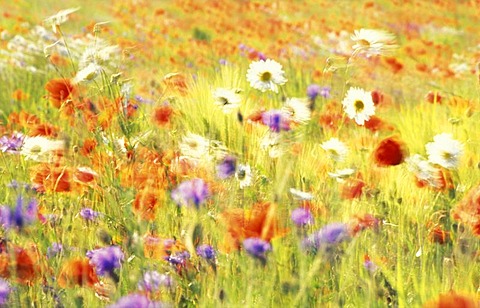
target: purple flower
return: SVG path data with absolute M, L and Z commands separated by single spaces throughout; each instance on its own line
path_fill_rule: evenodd
M 209 192 L 207 184 L 203 180 L 198 178 L 187 181 L 182 182 L 176 189 L 172 191 L 171 196 L 172 198 L 178 206 L 187 206 L 194 205 L 198 208 L 205 200 L 209 196 Z
M 271 244 L 259 238 L 248 238 L 243 241 L 243 245 L 246 251 L 252 256 L 256 258 L 258 258 L 262 260 L 265 260 L 266 256 L 265 257 L 266 252 L 271 251 L 272 249 Z
M 188 251 L 184 251 L 182 252 L 178 252 L 174 254 L 171 254 L 171 255 L 164 258 L 167 261 L 172 265 L 179 265 L 183 266 L 187 263 L 186 262 L 190 257 L 190 255 Z
M 366 257 L 363 266 L 364 264 L 364 267 L 368 272 L 372 274 L 377 271 L 378 267 L 375 263 L 374 263 L 367 257 Z
M 162 286 L 166 287 L 170 287 L 173 285 L 173 281 L 171 276 L 163 274 L 161 274 L 156 271 L 147 271 L 142 278 L 138 283 L 138 288 L 140 291 L 153 292 L 158 291 Z
M 144 295 L 138 294 L 131 294 L 125 296 L 121 298 L 115 303 L 107 307 L 110 308 L 156 308 L 169 307 L 159 302 L 153 302 Z
M 111 246 L 92 250 L 87 252 L 86 256 L 90 259 L 90 264 L 94 266 L 98 275 L 103 276 L 108 275 L 112 276 L 115 269 L 120 268 L 122 263 L 124 259 L 124 254 L 121 249 L 117 246 Z
M 234 156 L 227 155 L 219 165 L 217 165 L 217 173 L 219 177 L 219 178 L 224 179 L 234 175 L 236 171 L 237 160 Z
M 48 257 L 46 258 L 51 258 L 56 256 L 59 253 L 63 251 L 63 246 L 59 243 L 54 243 L 49 247 L 48 247 L 46 256 Z
M 88 221 L 92 221 L 101 216 L 101 213 L 97 212 L 90 208 L 83 208 L 80 212 L 80 216 L 84 218 L 84 219 Z
M 316 84 L 312 84 L 307 87 L 307 95 L 311 100 L 315 100 L 318 95 L 319 95 L 325 98 L 329 98 L 330 97 L 330 93 L 331 87 L 328 86 L 322 87 Z
M 267 58 L 262 52 L 258 52 L 258 58 L 259 60 L 263 60 L 263 61 L 267 60 Z
M 8 301 L 9 294 L 11 293 L 11 289 L 9 283 L 5 280 L 1 278 L 0 279 L 0 305 L 5 305 Z
M 344 223 L 332 223 L 323 227 L 323 228 L 304 239 L 302 244 L 304 249 L 312 251 L 315 251 L 330 247 L 334 245 L 350 239 L 350 234 L 348 229 L 348 225 Z
M 35 199 L 31 199 L 24 209 L 24 200 L 21 195 L 17 199 L 17 203 L 15 208 L 13 210 L 7 206 L 0 207 L 0 222 L 5 229 L 16 227 L 21 230 L 27 225 L 31 224 L 36 220 L 37 216 L 37 210 L 38 204 Z
M 262 115 L 262 122 L 269 127 L 271 131 L 275 132 L 286 131 L 290 130 L 289 120 L 288 115 L 286 115 L 283 111 L 279 110 L 271 110 L 264 112 Z
M 212 246 L 208 245 L 209 244 L 205 244 L 197 247 L 196 252 L 199 256 L 207 260 L 211 260 L 215 259 L 216 254 L 215 251 Z
M 292 221 L 299 227 L 304 226 L 310 224 L 312 224 L 314 220 L 312 215 L 310 211 L 308 209 L 302 208 L 297 208 L 292 211 L 291 216 Z
M 219 62 L 219 64 L 224 65 L 225 65 L 229 62 L 225 59 L 220 59 Z
M 23 144 L 24 139 L 24 135 L 20 133 L 16 132 L 12 133 L 11 137 L 3 136 L 0 139 L 0 149 L 2 152 L 13 153 L 19 153 L 20 150 Z

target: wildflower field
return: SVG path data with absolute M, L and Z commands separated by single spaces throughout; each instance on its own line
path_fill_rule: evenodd
M 120 0 L 104 1 L 1 0 L 0 33 L 0 307 L 480 307 L 480 31 L 478 1 L 337 0 L 273 1 L 249 0 Z

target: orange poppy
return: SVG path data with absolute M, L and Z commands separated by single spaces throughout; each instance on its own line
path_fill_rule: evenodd
M 471 227 L 475 235 L 480 236 L 480 185 L 471 189 L 465 196 L 457 205 L 453 211 L 452 215 L 455 220 L 460 221 Z
M 371 131 L 374 132 L 382 130 L 385 131 L 393 131 L 395 128 L 390 124 L 389 124 L 383 120 L 379 117 L 374 115 L 375 116 L 371 116 L 369 120 L 365 122 L 364 126 Z
M 38 192 L 67 192 L 72 190 L 71 179 L 71 173 L 68 167 L 64 167 L 57 165 L 53 165 L 45 163 L 44 164 L 40 164 L 33 167 L 31 173 L 31 180 L 34 186 Z
M 20 89 L 16 89 L 12 94 L 12 98 L 17 101 L 20 101 L 28 99 L 29 95 L 25 93 Z
M 440 294 L 438 300 L 434 300 L 426 303 L 423 307 L 426 308 L 477 308 L 480 306 L 480 302 L 479 298 L 472 295 L 465 295 L 459 294 L 454 291 L 450 291 L 449 293 L 445 294 Z
M 72 98 L 76 91 L 76 87 L 71 83 L 69 79 L 63 79 L 60 78 L 56 79 L 52 79 L 46 84 L 45 88 L 49 93 L 49 100 L 52 105 L 57 108 L 60 108 L 65 101 Z
M 135 199 L 133 203 L 133 208 L 135 212 L 136 212 L 144 219 L 151 221 L 155 219 L 156 211 L 159 205 L 163 203 L 164 199 L 164 192 L 162 191 L 156 190 L 150 187 L 147 187 L 137 193 Z
M 58 279 L 59 286 L 63 288 L 68 287 L 73 287 L 77 285 L 82 286 L 93 287 L 99 280 L 93 267 L 89 262 L 89 259 L 85 258 L 76 258 L 66 262 L 63 266 L 59 274 Z
M 449 232 L 444 230 L 439 226 L 437 226 L 430 231 L 429 235 L 429 239 L 430 241 L 435 243 L 444 244 L 450 241 L 450 234 Z
M 239 209 L 241 208 L 227 210 L 221 214 L 221 218 L 227 229 L 227 233 L 225 239 L 224 247 L 226 251 L 230 251 L 234 249 L 238 249 L 244 239 L 252 237 L 261 238 L 268 241 L 275 237 L 284 235 L 287 230 L 280 228 L 276 215 L 277 209 L 277 204 L 266 202 L 255 203 L 251 209 Z

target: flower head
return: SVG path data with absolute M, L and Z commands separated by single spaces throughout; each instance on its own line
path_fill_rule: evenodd
M 186 251 L 177 252 L 168 256 L 167 255 L 164 259 L 170 263 L 172 265 L 174 265 L 185 266 L 188 259 L 190 259 L 190 254 L 189 252 L 185 250 Z
M 65 146 L 65 142 L 62 140 L 53 140 L 40 136 L 35 137 L 25 137 L 20 153 L 25 156 L 26 159 L 37 161 L 49 161 L 55 154 L 55 153 L 63 150 Z
M 80 216 L 86 220 L 87 221 L 92 221 L 96 219 L 100 216 L 101 216 L 101 213 L 97 212 L 90 208 L 83 208 L 80 212 Z
M 9 206 L 4 206 L 0 207 L 0 221 L 5 229 L 16 228 L 21 230 L 26 226 L 34 222 L 37 218 L 38 202 L 34 199 L 30 200 L 26 207 L 24 207 L 24 200 L 22 196 L 19 196 L 15 207 L 12 211 Z
M 214 248 L 211 246 L 207 244 L 203 244 L 203 245 L 198 246 L 196 250 L 197 255 L 207 260 L 211 260 L 215 259 L 216 254 Z
M 159 302 L 154 302 L 149 299 L 146 295 L 138 294 L 131 294 L 125 296 L 121 298 L 115 303 L 111 305 L 107 306 L 107 308 L 133 308 L 131 307 L 140 308 L 154 308 L 169 307 Z
M 405 159 L 406 152 L 406 148 L 405 143 L 397 138 L 394 137 L 390 137 L 383 140 L 379 143 L 377 147 L 374 151 L 374 158 L 377 165 L 382 166 L 393 166 L 401 164 Z
M 173 283 L 172 277 L 168 275 L 162 274 L 156 271 L 148 271 L 146 272 L 145 272 L 142 278 L 138 283 L 138 289 L 142 291 L 150 292 L 154 292 L 159 290 L 161 286 L 167 287 L 171 287 Z
M 252 178 L 253 178 L 251 169 L 249 165 L 239 164 L 236 171 L 235 176 L 239 183 L 240 188 L 242 189 L 251 185 L 252 183 Z
M 4 136 L 3 135 L 0 139 L 0 149 L 2 152 L 13 153 L 19 153 L 21 148 L 23 144 L 24 136 L 22 133 L 14 132 L 16 133 L 12 133 L 10 137 Z
M 350 239 L 350 233 L 347 224 L 343 223 L 332 223 L 325 226 L 318 231 L 310 235 L 303 240 L 302 245 L 305 250 L 312 251 L 316 251 L 325 249 L 333 245 L 338 244 L 345 241 Z
M 229 177 L 234 175 L 236 170 L 237 160 L 234 156 L 227 155 L 222 161 L 221 163 L 217 165 L 217 174 L 221 179 L 225 179 Z
M 353 48 L 354 49 L 353 56 L 360 54 L 364 54 L 368 57 L 378 55 L 391 54 L 397 47 L 395 35 L 386 31 L 381 30 L 369 29 L 361 29 L 359 30 L 355 30 L 351 38 L 354 43 Z
M 46 258 L 51 258 L 55 257 L 55 256 L 63 251 L 63 245 L 59 243 L 54 243 L 49 247 L 48 247 L 46 256 L 48 257 Z
M 9 283 L 5 280 L 1 278 L 0 279 L 0 305 L 6 305 L 7 301 L 8 303 L 8 298 L 12 290 Z
M 312 84 L 307 87 L 307 95 L 310 100 L 315 100 L 318 95 L 319 95 L 325 98 L 329 98 L 330 96 L 331 87 L 327 86 L 322 87 L 316 84 Z
M 321 148 L 324 149 L 333 160 L 339 162 L 344 160 L 348 153 L 348 149 L 345 144 L 338 139 L 336 138 L 332 138 L 327 141 L 326 141 L 321 144 Z
M 61 107 L 63 103 L 72 98 L 72 96 L 77 92 L 76 88 L 69 79 L 58 78 L 50 80 L 45 86 L 45 88 L 49 94 L 49 100 L 52 105 L 57 108 Z
M 178 206 L 189 206 L 193 205 L 198 208 L 206 199 L 209 195 L 209 190 L 207 185 L 203 179 L 196 178 L 198 179 L 194 179 L 182 182 L 176 189 L 172 191 L 171 196 L 172 198 Z
M 310 210 L 303 208 L 297 208 L 292 211 L 291 216 L 292 221 L 299 227 L 311 224 L 313 224 L 314 220 L 313 216 L 310 211 Z
M 265 260 L 267 252 L 272 250 L 270 243 L 259 238 L 248 238 L 243 241 L 243 246 L 247 252 L 247 253 L 256 258 L 263 260 Z
M 284 106 L 282 109 L 289 117 L 293 122 L 301 124 L 306 124 L 311 118 L 311 114 L 310 103 L 308 99 L 298 98 L 287 98 Z
M 269 127 L 272 132 L 276 132 L 277 133 L 281 131 L 286 131 L 290 130 L 290 119 L 289 114 L 281 110 L 270 110 L 265 112 L 262 115 L 262 122 Z
M 117 246 L 111 246 L 92 250 L 87 252 L 86 256 L 90 259 L 90 264 L 94 266 L 98 275 L 103 276 L 108 275 L 112 275 L 114 270 L 121 267 L 121 264 L 124 260 L 124 254 L 121 249 Z
M 342 103 L 345 112 L 349 118 L 354 120 L 359 125 L 364 125 L 365 121 L 368 121 L 375 113 L 375 107 L 372 98 L 371 93 L 359 88 L 352 87 L 348 91 Z
M 232 89 L 218 88 L 213 91 L 214 104 L 221 108 L 224 113 L 226 114 L 230 113 L 235 110 L 239 107 L 242 99 L 240 95 L 241 90 L 237 89 Z
M 426 144 L 426 148 L 428 159 L 431 163 L 439 165 L 447 169 L 454 169 L 458 167 L 459 162 L 460 158 L 463 153 L 463 147 L 462 143 L 457 140 L 453 139 L 451 134 L 443 133 L 435 136 L 434 141 Z
M 68 16 L 73 13 L 79 10 L 81 8 L 77 7 L 79 8 L 71 8 L 57 12 L 55 15 L 49 17 L 44 20 L 45 25 L 50 26 L 52 26 L 52 31 L 57 34 L 57 27 L 64 23 L 68 20 Z
M 263 92 L 270 90 L 276 93 L 278 92 L 278 85 L 283 85 L 288 81 L 284 76 L 284 72 L 282 66 L 277 62 L 268 58 L 267 60 L 263 60 L 257 61 L 251 63 L 247 72 L 247 79 L 252 87 L 259 90 Z

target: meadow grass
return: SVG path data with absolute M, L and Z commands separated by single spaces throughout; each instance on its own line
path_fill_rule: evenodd
M 0 174 L 0 223 L 0 305 L 16 307 L 154 307 L 162 305 L 177 307 L 437 307 L 443 304 L 479 306 L 480 283 L 480 206 L 475 193 L 478 189 L 479 175 L 478 45 L 475 18 L 476 2 L 372 1 L 131 1 L 92 2 L 18 1 L 4 4 L 6 11 L 0 25 L 0 121 Z M 260 91 L 246 79 L 251 64 L 266 58 L 280 63 L 287 81 L 276 91 Z M 381 34 L 378 54 L 370 55 L 368 47 L 353 54 L 352 34 L 361 28 L 382 30 L 395 34 L 395 52 L 385 53 Z M 375 102 L 375 116 L 358 125 L 341 104 L 352 87 L 363 88 Z M 230 113 L 225 113 L 214 94 L 218 87 L 238 92 L 242 102 Z M 41 22 L 60 10 L 82 6 L 59 23 L 56 31 Z M 436 161 L 427 148 L 442 132 L 452 135 L 449 143 L 435 146 L 445 160 Z M 337 137 L 349 150 L 340 159 L 325 149 L 325 142 Z M 291 212 L 304 207 L 314 218 L 299 227 Z M 270 249 L 266 252 L 249 248 L 245 239 L 255 239 Z M 236 163 L 224 178 L 219 167 L 230 156 Z M 309 95 L 310 86 L 328 87 L 325 94 Z M 307 108 L 287 107 L 291 98 L 299 98 Z M 399 148 L 378 149 L 390 137 Z M 79 78 L 91 63 L 97 65 L 93 74 Z M 415 169 L 415 153 L 424 156 L 424 164 Z M 343 169 L 353 169 L 341 179 L 331 175 Z M 198 250 L 207 244 L 214 252 L 210 257 Z M 63 141 L 60 148 L 49 145 L 52 140 Z M 295 118 L 307 111 L 307 122 Z M 267 118 L 270 111 L 277 112 L 278 118 Z M 122 256 L 116 258 L 113 248 L 119 248 Z M 14 133 L 20 133 L 19 142 L 14 144 Z M 29 150 L 27 144 L 37 140 L 37 145 Z M 157 278 L 144 278 L 154 271 Z

